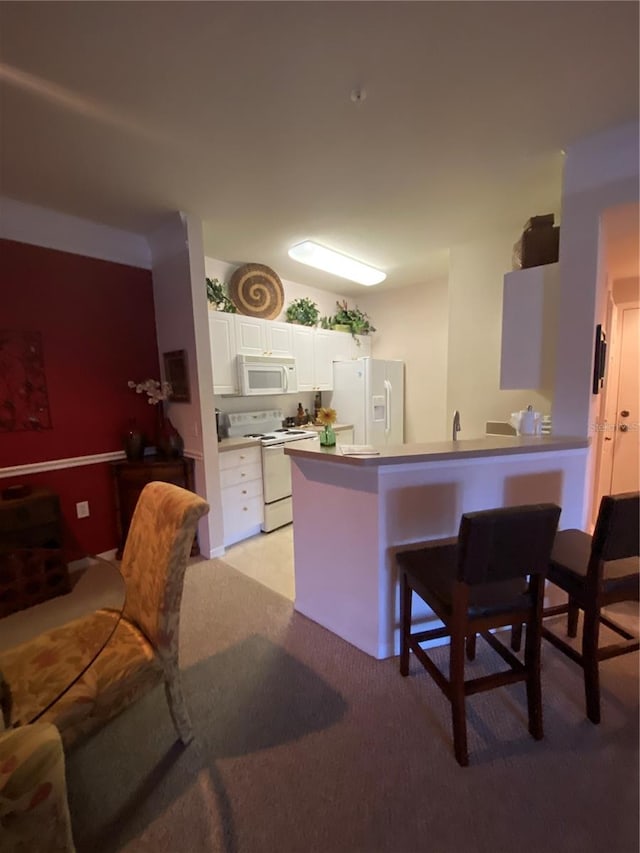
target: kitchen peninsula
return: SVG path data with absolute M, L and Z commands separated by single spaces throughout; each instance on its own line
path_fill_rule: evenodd
M 456 536 L 462 512 L 537 502 L 555 502 L 563 508 L 559 528 L 582 527 L 585 459 L 589 442 L 588 438 L 554 437 L 488 437 L 479 439 L 381 447 L 377 456 L 344 456 L 339 448 L 321 448 L 317 442 L 299 441 L 284 450 L 291 458 L 293 495 L 295 584 L 295 609 L 379 660 L 399 653 L 399 612 L 394 551 L 418 546 L 425 541 Z M 414 602 L 415 630 L 426 628 L 435 617 L 423 603 Z

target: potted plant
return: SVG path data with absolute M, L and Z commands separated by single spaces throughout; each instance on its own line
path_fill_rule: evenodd
M 211 279 L 207 277 L 206 282 L 207 298 L 209 302 L 215 305 L 216 310 L 228 313 L 237 313 L 236 307 L 227 294 L 223 285 L 217 278 Z
M 318 322 L 320 314 L 317 304 L 307 297 L 303 297 L 292 301 L 286 310 L 286 318 L 287 322 L 308 326 L 315 326 Z
M 331 328 L 335 329 L 339 326 L 346 327 L 342 330 L 347 330 L 351 332 L 354 338 L 358 335 L 365 335 L 376 331 L 368 315 L 356 306 L 350 309 L 346 300 L 342 302 L 336 301 L 337 311 L 332 320 L 333 324 Z

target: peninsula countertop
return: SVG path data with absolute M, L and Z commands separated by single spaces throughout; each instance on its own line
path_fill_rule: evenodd
M 546 436 L 490 436 L 473 439 L 398 445 L 376 448 L 376 455 L 349 455 L 342 453 L 339 446 L 329 447 L 320 446 L 316 441 L 301 440 L 285 446 L 285 453 L 297 459 L 316 460 L 321 459 L 331 464 L 349 465 L 361 467 L 374 467 L 438 461 L 452 461 L 491 456 L 499 456 L 579 449 L 588 448 L 590 441 L 587 437 L 544 435 Z

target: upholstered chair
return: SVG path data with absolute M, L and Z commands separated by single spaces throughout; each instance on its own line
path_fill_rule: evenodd
M 41 715 L 40 719 L 54 723 L 59 729 L 66 747 L 103 724 L 163 680 L 174 725 L 182 741 L 187 744 L 192 738 L 191 726 L 180 683 L 178 656 L 180 613 L 184 576 L 198 520 L 209 511 L 209 505 L 196 494 L 169 483 L 153 482 L 145 486 L 136 505 L 122 559 L 121 570 L 126 586 L 126 601 L 122 617 L 114 611 L 101 610 L 47 632 L 0 655 L 0 667 L 11 689 L 13 703 L 12 723 L 25 723 L 38 718 L 39 692 L 45 679 L 51 692 L 52 680 L 59 682 L 61 691 L 70 683 L 77 668 L 78 648 L 92 643 L 94 631 L 103 636 L 110 630 L 105 621 L 113 623 L 114 631 L 106 646 L 78 681 Z
M 0 849 L 5 853 L 74 853 L 74 847 L 67 798 L 64 752 L 60 734 L 52 724 L 37 723 L 0 732 Z

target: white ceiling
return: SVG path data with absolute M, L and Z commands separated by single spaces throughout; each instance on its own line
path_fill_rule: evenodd
M 448 2 L 1 2 L 0 39 L 3 81 L 0 190 L 6 196 L 138 233 L 150 233 L 168 211 L 183 210 L 203 219 L 206 255 L 232 263 L 258 262 L 269 265 L 284 279 L 349 294 L 362 293 L 362 287 L 307 269 L 286 257 L 289 245 L 308 237 L 386 269 L 389 287 L 419 283 L 446 270 L 448 249 L 504 224 L 514 225 L 513 242 L 529 216 L 560 210 L 561 152 L 576 139 L 638 117 L 638 3 L 625 2 Z M 354 104 L 350 96 L 354 89 L 366 90 L 366 99 Z

